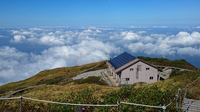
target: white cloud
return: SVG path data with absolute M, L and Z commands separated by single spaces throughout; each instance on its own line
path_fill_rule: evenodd
M 192 27 L 195 28 L 200 28 L 200 26 L 195 26 L 197 27 Z
M 84 64 L 92 62 L 100 61 L 102 60 L 109 59 L 110 55 L 119 51 L 115 46 L 112 46 L 106 43 L 96 40 L 85 40 L 77 44 L 70 46 L 60 46 L 50 47 L 50 48 L 43 51 L 42 51 L 40 55 L 25 53 L 21 52 L 16 49 L 12 47 L 0 47 L 0 81 L 1 83 L 5 83 L 13 81 L 15 81 L 27 78 L 33 75 L 42 70 L 66 66 L 72 66 Z
M 170 28 L 170 26 L 154 26 L 151 28 Z
M 122 32 L 121 35 L 122 36 L 124 40 L 139 40 L 140 39 L 140 35 L 136 33 L 130 31 L 126 32 L 128 31 L 124 32 Z
M 128 28 L 147 28 L 147 26 L 131 26 Z
M 16 35 L 14 36 L 12 41 L 18 43 L 18 42 L 22 42 L 22 41 L 26 40 L 26 37 L 22 35 Z
M 59 30 L 52 29 L 48 29 L 36 28 L 23 29 L 17 30 L 11 30 L 13 37 L 12 42 L 18 42 L 38 44 L 51 46 L 66 45 L 70 45 L 81 42 L 83 40 L 91 40 L 99 36 L 97 35 L 101 33 L 101 30 L 100 30 L 96 28 L 96 29 L 92 27 L 93 28 L 86 29 L 79 31 L 72 31 L 68 30 L 64 31 L 63 29 Z
M 15 49 L 16 48 L 6 47 L 1 47 L 0 50 L 0 63 L 1 61 L 0 66 L 0 81 L 1 83 L 5 83 L 9 81 L 18 80 L 22 78 L 22 79 L 25 78 L 23 74 L 21 74 L 26 69 L 20 67 L 25 65 L 23 64 L 26 62 L 28 55 L 25 53 L 20 52 Z
M 52 35 L 53 36 L 47 35 L 46 36 L 42 36 L 39 41 L 40 42 L 42 43 L 40 44 L 51 45 L 64 45 L 65 43 L 65 42 L 64 38 L 58 38 Z
M 184 55 L 196 56 L 200 56 L 200 48 L 199 48 L 185 47 L 184 48 L 180 48 L 177 50 L 177 54 Z
M 160 44 L 158 45 L 150 43 L 145 44 L 141 42 L 136 42 L 138 43 L 133 43 L 128 45 L 128 49 L 132 51 L 134 53 L 144 53 L 150 55 L 170 55 L 175 54 L 175 51 L 174 50 L 170 48 L 171 47 L 165 44 Z
M 12 30 L 12 32 L 11 30 L 12 34 L 19 35 L 32 35 L 34 32 L 27 30 L 25 30 L 21 29 L 20 31 L 16 30 Z
M 162 40 L 164 44 L 165 43 L 173 46 L 183 45 L 181 46 L 190 46 L 200 44 L 200 33 L 198 32 L 192 32 L 191 34 L 187 32 L 180 32 L 176 35 L 172 35 L 167 37 Z
M 36 28 L 29 28 L 29 30 L 36 31 L 40 31 L 44 29 L 40 28 L 34 27 Z
M 147 31 L 139 31 L 138 34 L 143 34 L 147 33 Z
M 110 32 L 101 32 L 106 30 L 105 29 L 96 27 L 86 27 L 85 29 L 77 30 L 68 30 L 60 29 L 59 27 L 59 30 L 55 29 L 33 28 L 16 30 L 12 30 L 13 37 L 13 41 L 15 42 L 22 43 L 22 42 L 45 45 L 50 46 L 70 46 L 93 40 L 97 40 L 101 42 L 106 42 L 113 45 L 118 46 L 118 48 L 124 49 L 128 48 L 135 52 L 136 48 L 130 48 L 130 46 L 135 45 L 140 46 L 140 48 L 145 50 L 140 50 L 140 52 L 143 52 L 147 54 L 151 54 L 153 53 L 163 55 L 168 55 L 175 54 L 175 52 L 177 52 L 179 48 L 186 47 L 199 46 L 200 42 L 200 33 L 198 32 L 194 32 L 190 33 L 186 32 L 180 32 L 175 35 L 157 34 L 154 33 L 152 34 L 142 30 L 142 31 L 135 32 L 131 31 L 123 31 L 125 30 L 121 29 L 118 31 L 113 30 L 109 29 L 107 29 L 112 31 Z M 148 47 L 152 47 L 153 51 L 150 52 Z M 159 29 L 161 27 L 165 28 L 168 26 L 159 26 Z M 153 26 L 157 28 L 158 26 Z

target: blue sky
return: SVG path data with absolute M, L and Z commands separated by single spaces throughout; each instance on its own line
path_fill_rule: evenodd
M 57 25 L 66 26 L 76 26 L 111 25 L 200 25 L 200 0 L 0 0 L 0 27 L 30 26 L 59 26 Z

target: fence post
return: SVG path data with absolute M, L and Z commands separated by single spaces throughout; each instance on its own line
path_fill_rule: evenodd
M 179 92 L 179 91 L 182 89 L 178 88 L 178 93 L 176 95 L 176 112 L 178 112 L 179 105 L 178 104 Z
M 163 111 L 164 112 L 166 112 L 166 108 L 165 103 L 162 107 Z
M 178 112 L 178 94 L 176 94 L 176 112 Z
M 120 112 L 120 107 L 121 109 L 120 105 L 121 107 L 120 103 L 120 99 L 117 103 L 118 105 L 118 112 Z
M 186 97 L 189 86 L 189 84 L 187 84 L 185 92 L 183 99 Z
M 22 112 L 22 96 L 20 96 L 20 112 Z

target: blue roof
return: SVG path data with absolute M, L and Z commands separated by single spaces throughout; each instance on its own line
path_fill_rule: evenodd
M 136 58 L 137 57 L 135 57 L 131 55 L 126 52 L 123 53 L 112 59 L 108 61 L 112 66 L 116 69 L 128 63 Z

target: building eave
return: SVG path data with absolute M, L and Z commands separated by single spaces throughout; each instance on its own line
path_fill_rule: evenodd
M 126 64 L 121 67 L 116 69 L 115 72 L 118 73 L 131 66 L 139 62 L 140 61 L 158 70 L 158 68 L 146 62 L 145 61 L 138 58 L 137 58 L 132 61 Z

